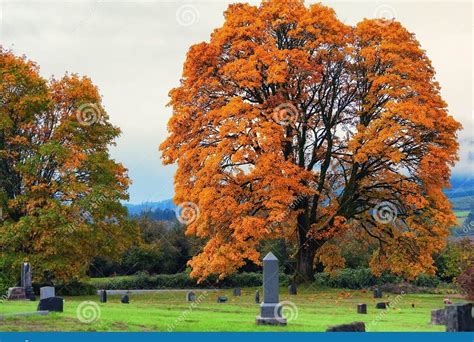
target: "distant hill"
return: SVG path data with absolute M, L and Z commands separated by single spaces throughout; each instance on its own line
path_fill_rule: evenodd
M 449 199 L 452 199 L 466 197 L 474 197 L 474 177 L 464 176 L 465 177 L 456 176 L 451 177 L 451 189 L 444 190 L 446 195 L 447 195 Z
M 473 215 L 474 209 L 474 177 L 464 176 L 453 176 L 451 179 L 451 189 L 445 190 L 445 193 L 449 199 L 457 216 L 462 218 L 460 225 L 468 215 Z M 169 220 L 173 220 L 171 211 L 175 212 L 177 208 L 171 199 L 155 202 L 146 202 L 139 204 L 134 204 L 126 203 L 124 204 L 128 209 L 130 216 L 137 216 L 143 213 L 147 213 L 152 217 L 158 219 Z M 463 232 L 461 228 L 454 234 L 465 236 L 467 235 L 474 236 L 474 229 L 471 229 L 467 232 Z M 466 222 L 470 222 L 472 219 Z
M 141 214 L 142 213 L 152 211 L 159 209 L 163 211 L 167 210 L 171 210 L 175 211 L 176 210 L 176 206 L 171 199 L 166 200 L 157 202 L 146 202 L 139 204 L 135 204 L 125 203 L 124 205 L 128 208 L 129 216 L 136 216 Z

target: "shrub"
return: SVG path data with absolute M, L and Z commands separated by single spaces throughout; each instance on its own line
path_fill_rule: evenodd
M 471 265 L 471 266 L 466 269 L 463 273 L 456 278 L 456 283 L 461 292 L 465 294 L 468 299 L 474 301 L 474 264 Z
M 33 287 L 35 294 L 39 295 L 41 287 L 48 286 L 55 286 L 55 294 L 58 296 L 87 296 L 96 294 L 97 290 L 93 285 L 75 280 L 70 281 L 72 282 L 59 284 L 45 283 L 34 283 Z
M 6 295 L 8 288 L 16 286 L 17 282 L 14 265 L 13 267 L 14 261 L 12 259 L 0 254 L 0 297 Z
M 166 274 L 154 275 L 149 275 L 145 272 L 141 272 L 132 277 L 124 278 L 112 278 L 108 281 L 104 281 L 96 282 L 92 279 L 90 283 L 96 288 L 109 290 L 114 289 L 121 289 L 125 290 L 136 289 L 150 289 L 171 288 L 175 289 L 198 288 L 215 288 L 250 287 L 258 287 L 262 285 L 262 273 L 239 273 L 231 275 L 222 280 L 218 281 L 217 277 L 211 277 L 205 281 L 198 284 L 195 280 L 190 278 L 188 272 L 179 273 L 170 275 Z M 289 284 L 289 276 L 284 274 L 280 274 L 280 283 L 283 287 Z
M 448 242 L 447 246 L 443 250 L 436 258 L 437 275 L 443 280 L 451 282 L 468 268 L 470 264 L 474 262 L 474 242 L 468 238 L 464 238 L 462 239 Z
M 417 279 L 411 282 L 416 286 L 421 287 L 425 287 L 434 288 L 440 285 L 440 279 L 436 276 L 421 274 L 420 274 Z
M 337 288 L 360 289 L 375 286 L 380 286 L 386 284 L 400 284 L 405 280 L 401 277 L 387 272 L 385 272 L 379 277 L 374 276 L 369 268 L 361 268 L 357 269 L 343 269 L 338 271 L 333 274 L 323 273 L 319 273 L 315 275 L 314 286 Z M 412 281 L 412 285 L 423 287 L 436 287 L 440 282 L 437 277 L 433 276 L 420 275 L 416 280 Z

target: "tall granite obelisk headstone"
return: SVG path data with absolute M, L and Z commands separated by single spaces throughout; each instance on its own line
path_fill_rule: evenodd
M 32 285 L 32 277 L 31 268 L 30 264 L 26 262 L 22 264 L 21 271 L 21 285 L 25 290 L 26 297 L 31 300 L 35 300 L 35 297 Z
M 256 317 L 256 321 L 257 325 L 287 325 L 287 320 L 282 315 L 281 306 L 279 302 L 279 275 L 278 260 L 273 253 L 269 252 L 263 260 L 263 301 L 260 306 L 260 315 Z

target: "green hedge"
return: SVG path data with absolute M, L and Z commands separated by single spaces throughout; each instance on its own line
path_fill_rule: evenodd
M 121 277 L 97 280 L 91 279 L 88 283 L 84 283 L 76 281 L 66 284 L 55 285 L 57 294 L 61 296 L 91 295 L 95 294 L 97 289 L 111 290 L 116 289 L 128 290 L 137 289 L 174 289 L 197 288 L 222 288 L 245 287 L 260 287 L 262 284 L 262 273 L 239 273 L 231 275 L 223 280 L 219 281 L 215 277 L 199 284 L 197 284 L 195 280 L 190 278 L 188 272 L 168 275 L 166 274 L 154 275 L 150 275 L 145 272 L 141 272 L 133 276 L 127 277 Z M 318 287 L 357 289 L 369 288 L 375 286 L 381 286 L 385 284 L 399 284 L 403 282 L 403 278 L 389 273 L 385 273 L 380 277 L 375 277 L 368 268 L 362 268 L 360 269 L 344 269 L 332 275 L 325 273 L 316 274 L 315 279 L 313 284 Z M 440 281 L 437 277 L 424 275 L 422 274 L 415 280 L 410 283 L 414 286 L 434 288 L 440 285 Z M 287 286 L 290 282 L 291 276 L 280 273 L 280 285 Z M 35 292 L 39 294 L 39 287 L 48 285 L 46 284 L 34 284 Z
M 71 281 L 70 283 L 62 284 L 54 284 L 56 285 L 48 284 L 33 284 L 33 287 L 35 294 L 39 295 L 41 287 L 46 286 L 55 286 L 55 295 L 60 296 L 81 296 L 96 295 L 97 290 L 92 284 L 76 281 Z
M 374 276 L 369 268 L 362 268 L 358 269 L 344 269 L 335 273 L 333 276 L 326 273 L 320 273 L 315 275 L 314 285 L 322 287 L 358 289 L 368 288 L 374 286 L 379 286 L 385 284 L 398 284 L 404 281 L 402 277 L 394 275 L 388 272 L 384 273 L 379 277 Z M 430 287 L 434 288 L 440 284 L 440 280 L 435 276 L 429 276 L 422 274 L 419 277 L 411 282 L 414 285 L 420 287 Z
M 143 272 L 129 278 L 112 278 L 108 281 L 102 280 L 95 283 L 93 279 L 89 282 L 97 289 L 107 289 L 105 290 L 120 289 L 126 290 L 135 289 L 162 289 L 171 288 L 175 289 L 196 288 L 210 288 L 214 287 L 221 288 L 244 287 L 257 287 L 262 285 L 262 273 L 240 273 L 231 275 L 222 280 L 218 281 L 217 278 L 211 278 L 201 283 L 197 284 L 195 280 L 190 278 L 188 273 L 181 273 L 169 275 L 165 274 L 155 275 L 150 275 Z M 282 274 L 280 277 L 280 283 L 286 286 L 289 282 L 289 276 Z

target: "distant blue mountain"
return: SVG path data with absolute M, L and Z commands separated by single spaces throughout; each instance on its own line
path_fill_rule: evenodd
M 464 176 L 465 177 L 457 176 L 453 176 L 451 179 L 451 189 L 445 190 L 445 194 L 451 199 L 457 198 L 461 197 L 474 196 L 474 177 Z
M 152 211 L 158 209 L 162 210 L 166 210 L 166 209 L 175 211 L 176 210 L 176 206 L 171 199 L 166 200 L 157 202 L 146 202 L 139 204 L 135 204 L 125 203 L 124 205 L 128 208 L 129 216 L 134 216 L 139 215 L 144 212 L 147 212 Z
M 453 176 L 451 179 L 451 189 L 446 189 L 445 192 L 449 199 L 453 200 L 456 207 L 459 203 L 456 199 L 463 197 L 474 197 L 474 177 L 464 176 Z M 177 207 L 176 206 L 171 199 L 155 202 L 144 202 L 140 204 L 134 204 L 126 203 L 124 204 L 128 209 L 130 216 L 134 216 L 139 215 L 144 212 L 149 212 L 154 210 L 159 209 L 163 211 L 168 209 L 175 211 Z M 464 204 L 469 205 L 468 202 Z

